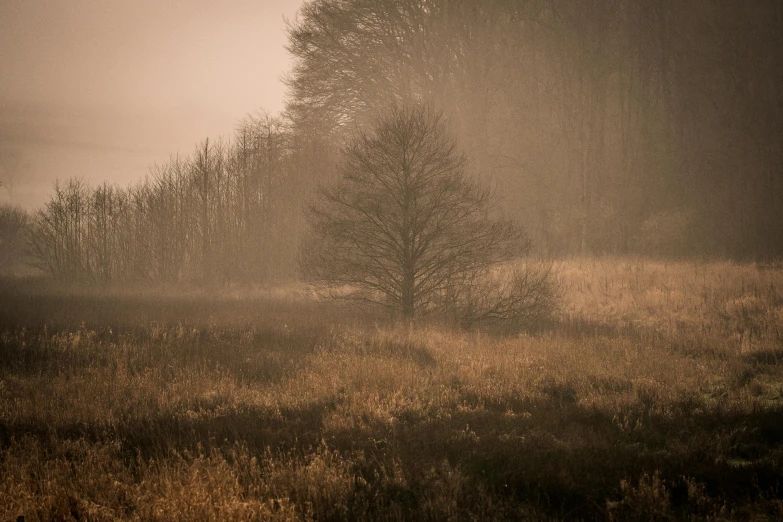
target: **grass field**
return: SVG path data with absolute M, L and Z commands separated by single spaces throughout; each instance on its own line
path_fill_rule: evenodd
M 298 289 L 143 290 L 58 287 L 38 281 L 0 282 L 0 520 L 104 520 L 381 519 L 385 520 L 568 519 L 783 519 L 783 267 L 607 258 L 558 262 L 554 266 L 562 291 L 562 310 L 548 326 L 522 335 L 458 331 L 434 325 L 405 326 L 334 303 L 310 302 Z

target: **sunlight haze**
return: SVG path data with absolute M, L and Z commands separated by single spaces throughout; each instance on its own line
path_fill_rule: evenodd
M 246 114 L 263 109 L 275 114 L 283 108 L 284 87 L 280 79 L 289 69 L 284 19 L 294 19 L 301 0 L 233 0 L 218 3 L 200 0 L 163 2 L 144 0 L 130 2 L 89 0 L 5 1 L 0 2 L 0 136 L 0 148 L 17 150 L 24 163 L 23 179 L 18 179 L 12 194 L 0 190 L 0 200 L 31 208 L 42 205 L 55 179 L 83 178 L 94 185 L 105 180 L 125 184 L 144 177 L 152 163 L 166 160 L 170 154 L 190 152 L 203 138 L 230 134 L 239 119 Z

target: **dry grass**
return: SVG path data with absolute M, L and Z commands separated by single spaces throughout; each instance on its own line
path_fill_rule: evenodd
M 528 335 L 502 336 L 485 332 L 458 332 L 435 326 L 406 327 L 332 304 L 307 302 L 299 293 L 236 290 L 215 292 L 101 291 L 50 287 L 28 282 L 3 282 L 0 291 L 0 520 L 69 520 L 415 519 L 774 519 L 783 517 L 783 331 L 783 269 L 724 263 L 659 263 L 646 260 L 599 259 L 564 262 L 556 268 L 564 291 L 564 311 L 550 327 Z

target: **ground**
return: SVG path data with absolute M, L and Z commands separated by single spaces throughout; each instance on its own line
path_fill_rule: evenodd
M 31 280 L 0 281 L 0 520 L 43 520 L 440 519 L 781 519 L 783 512 L 783 267 L 772 265 L 606 258 L 555 262 L 563 307 L 550 324 L 524 333 L 458 330 L 435 324 L 398 325 L 386 318 L 334 303 L 312 301 L 299 289 L 220 288 L 212 290 L 74 287 Z

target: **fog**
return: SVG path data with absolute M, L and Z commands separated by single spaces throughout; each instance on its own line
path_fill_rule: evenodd
M 263 107 L 275 112 L 282 109 L 284 87 L 280 79 L 288 70 L 290 60 L 285 50 L 284 17 L 292 19 L 301 0 L 233 0 L 228 2 L 190 1 L 159 2 L 155 1 L 37 0 L 20 2 L 9 0 L 0 3 L 0 149 L 13 149 L 23 157 L 24 169 L 14 181 L 13 193 L 0 189 L 1 199 L 31 209 L 42 205 L 51 191 L 53 180 L 80 177 L 95 183 L 106 181 L 124 184 L 143 178 L 153 163 L 166 160 L 171 153 L 188 152 L 204 137 L 229 134 L 240 117 Z
M 783 0 L 0 0 L 0 520 L 783 520 Z

